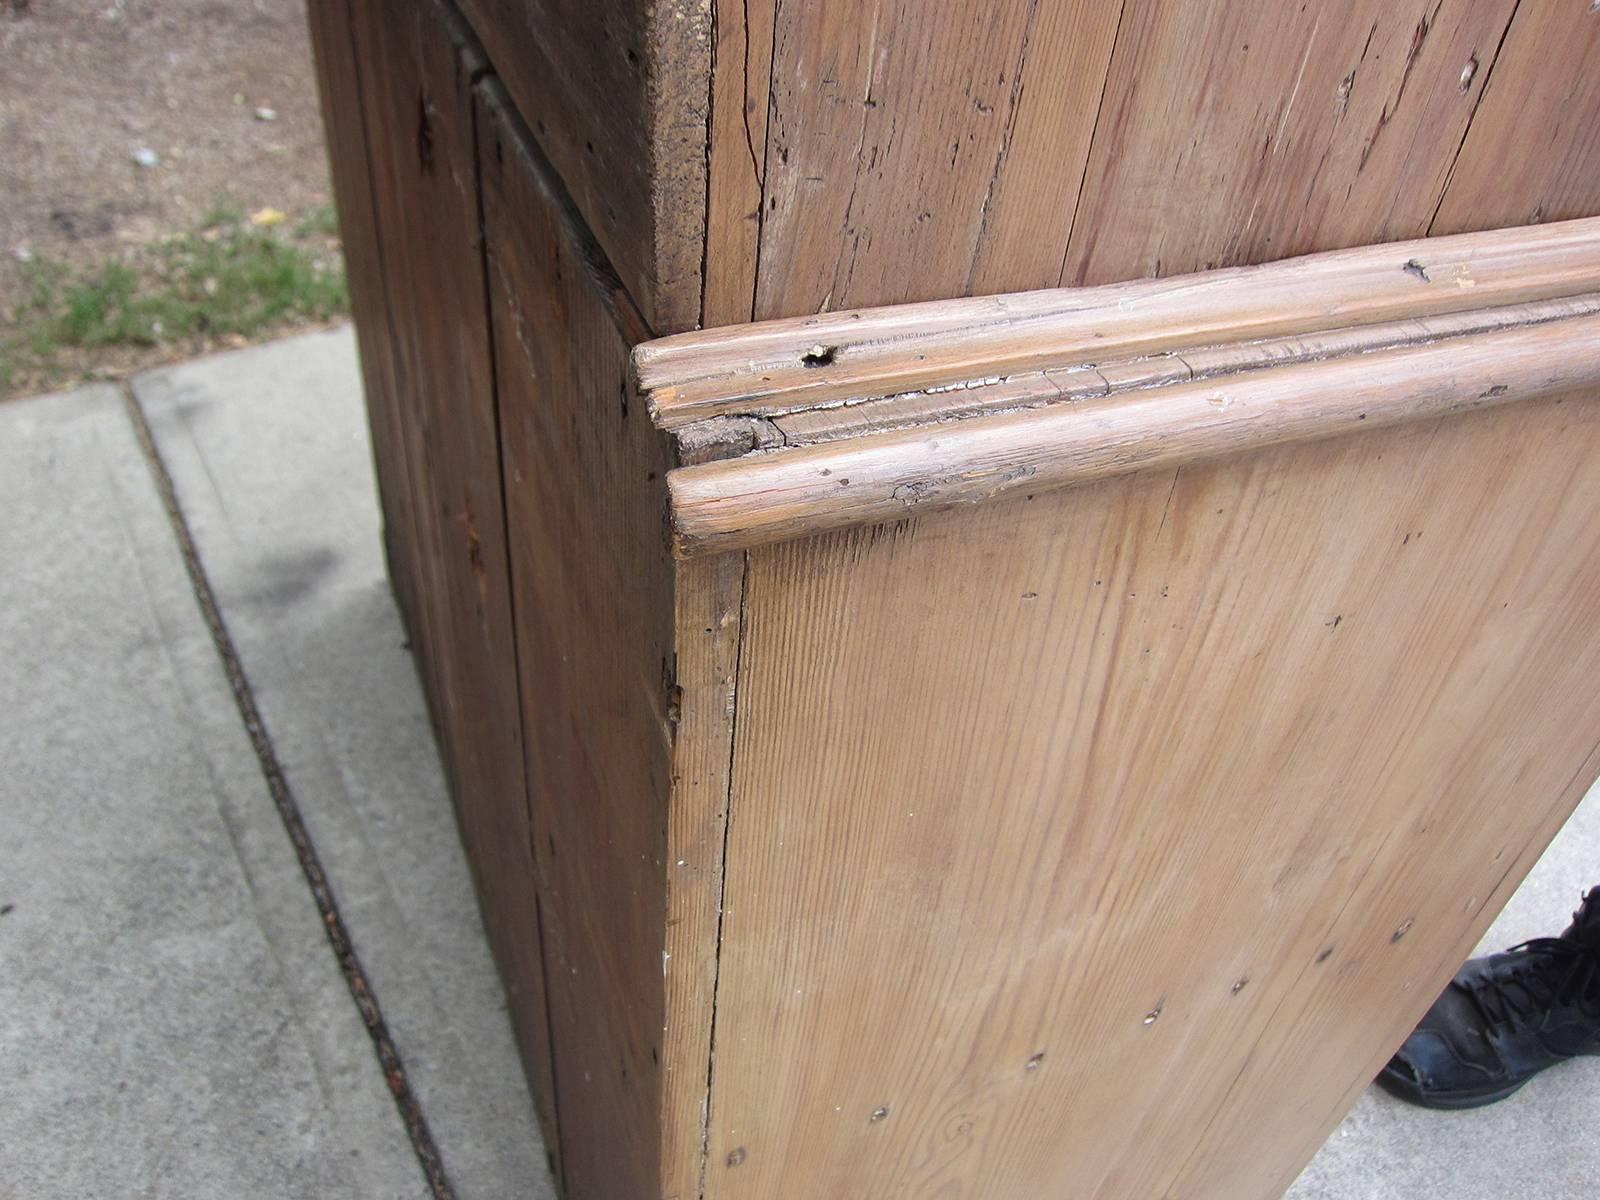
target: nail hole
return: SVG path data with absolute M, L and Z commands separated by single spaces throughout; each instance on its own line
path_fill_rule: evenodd
M 1333 953 L 1335 948 L 1333 945 L 1329 945 L 1319 952 L 1314 961 L 1318 964 L 1325 962 Z
M 801 362 L 804 367 L 813 368 L 828 366 L 834 363 L 838 348 L 819 344 L 813 346 L 801 356 Z
M 1238 996 L 1250 982 L 1249 976 L 1243 976 L 1234 982 L 1231 988 L 1231 993 Z
M 1412 258 L 1405 263 L 1403 269 L 1407 273 L 1412 274 L 1424 282 L 1429 282 L 1430 278 L 1424 265 L 1419 260 Z
M 1027 1061 L 1024 1068 L 1029 1071 L 1034 1071 L 1038 1069 L 1045 1057 L 1045 1053 L 1041 1051 L 1031 1056 Z
M 731 1168 L 741 1165 L 745 1160 L 747 1155 L 744 1147 L 738 1147 L 732 1151 L 727 1155 L 726 1162 L 727 1166 Z
M 873 1111 L 870 1116 L 870 1121 L 873 1123 L 881 1122 L 888 1117 L 890 1109 L 886 1106 L 881 1106 Z
M 1402 939 L 1410 929 L 1414 923 L 1414 918 L 1407 920 L 1396 929 L 1391 937 L 1391 943 L 1396 943 Z
M 1147 1026 L 1153 1025 L 1159 1018 L 1162 1014 L 1164 1007 L 1164 998 L 1158 1001 L 1154 1008 L 1145 1015 L 1143 1019 L 1143 1024 Z

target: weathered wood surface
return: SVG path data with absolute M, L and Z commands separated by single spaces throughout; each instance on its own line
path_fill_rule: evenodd
M 1509 0 L 1440 0 L 1397 6 L 1366 0 L 1338 11 L 1253 0 L 1210 6 L 1167 0 L 942 5 L 936 22 L 901 2 L 718 2 L 713 73 L 705 321 L 712 324 L 968 294 L 1104 282 L 1253 262 L 1428 233 L 1489 80 L 1500 74 L 1459 167 L 1496 199 L 1460 191 L 1447 208 L 1504 210 L 1499 220 L 1447 221 L 1441 231 L 1598 213 L 1600 205 L 1573 147 L 1586 147 L 1596 22 L 1580 3 L 1520 6 Z M 1540 128 L 1558 131 L 1553 144 L 1512 135 L 1524 94 L 1535 99 Z
M 1429 227 L 1498 45 L 1517 6 L 1514 0 L 1431 0 L 1427 3 L 1356 0 L 1336 6 L 1261 0 L 1196 5 L 1180 0 L 1127 0 L 1083 189 L 1059 278 L 1062 285 L 1080 285 L 1257 262 L 1313 251 L 1424 235 Z
M 742 624 L 744 556 L 732 553 L 678 566 L 676 608 L 677 681 L 672 800 L 668 831 L 666 937 L 663 979 L 665 1012 L 661 1117 L 662 1176 L 659 1194 L 664 1197 L 700 1197 L 705 1166 L 709 1072 L 723 903 L 725 835 L 733 747 L 737 668 Z
M 1591 223 L 1370 249 L 1248 273 L 971 301 L 952 297 L 1162 275 L 1415 235 L 1600 215 L 1600 22 L 1584 1 L 1358 0 L 1344 8 L 1171 0 L 953 0 L 936 11 L 899 0 L 460 0 L 482 53 L 447 0 L 313 0 L 311 4 L 393 566 L 552 1148 L 572 1200 L 821 1196 L 1268 1196 L 1284 1184 L 1432 995 L 1594 773 L 1597 545 L 1594 305 L 1600 262 Z M 647 345 L 629 388 L 628 351 L 655 333 L 792 318 Z M 669 558 L 673 506 L 692 562 Z
M 1600 294 L 1579 296 L 1236 343 L 1168 351 L 1157 355 L 1016 374 L 995 382 L 981 381 L 969 386 L 910 392 L 852 404 L 808 409 L 775 417 L 770 422 L 785 446 L 810 445 L 878 432 L 1074 400 L 1086 400 L 1137 389 L 1211 379 L 1274 367 L 1394 349 L 1600 312 Z
M 1169 350 L 1427 316 L 1600 291 L 1600 218 L 1545 226 L 1362 247 L 1269 264 L 1174 279 L 928 303 L 775 321 L 663 338 L 634 350 L 635 373 L 662 428 L 673 429 L 720 414 L 774 416 L 816 406 L 1026 370 L 1107 361 Z
M 674 720 L 674 580 L 659 526 L 668 456 L 642 405 L 631 403 L 626 384 L 627 349 L 643 326 L 498 86 L 492 79 L 479 90 L 479 128 L 492 321 L 499 388 L 518 665 L 541 899 L 564 1193 L 574 1200 L 658 1196 L 668 824 Z
M 1600 213 L 1593 173 L 1597 19 L 1579 0 L 1520 6 L 1513 0 L 1437 0 L 1397 5 L 1365 0 L 1333 10 L 1256 0 L 1202 6 L 1181 0 L 1012 0 L 940 4 L 937 19 L 905 0 L 676 0 L 670 3 L 462 0 L 538 140 L 656 332 L 855 307 L 1166 275 L 1404 237 Z
M 691 0 L 461 0 L 461 5 L 545 153 L 652 329 L 664 332 L 692 327 L 699 321 L 706 184 L 705 156 L 711 28 L 710 4 Z
M 354 61 L 359 93 L 338 103 L 339 123 L 359 116 L 365 128 L 365 153 L 336 141 L 336 174 L 344 226 L 354 273 L 381 270 L 380 304 L 357 307 L 382 489 L 387 496 L 409 486 L 407 559 L 391 563 L 397 594 L 411 599 L 406 612 L 485 920 L 550 1151 L 558 1150 L 536 879 L 525 779 L 496 407 L 478 206 L 478 179 L 472 84 L 487 68 L 455 10 L 436 0 L 382 6 L 319 0 L 309 7 L 326 54 Z
M 669 476 L 674 547 L 683 556 L 738 550 L 852 526 L 892 522 L 921 511 L 977 504 L 1016 494 L 1037 494 L 1138 471 L 1181 467 L 1277 445 L 1414 422 L 1584 387 L 1600 388 L 1600 302 L 1588 297 L 1587 314 L 1379 351 L 1148 387 L 962 420 L 930 420 L 919 426 L 681 468 Z
M 1523 3 L 1496 59 L 1481 103 L 1462 148 L 1432 232 L 1447 233 L 1600 214 L 1600 8 L 1580 0 Z
M 1600 405 L 1595 390 L 1252 454 L 754 550 L 749 556 L 713 1070 L 707 1200 L 785 1196 L 1098 1197 L 1273 1197 L 1286 1186 L 1448 978 L 1600 768 Z

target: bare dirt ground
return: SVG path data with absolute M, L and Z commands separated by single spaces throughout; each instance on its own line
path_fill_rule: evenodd
M 0 0 L 0 310 L 23 286 L 26 260 L 48 259 L 76 265 L 95 263 L 171 234 L 192 231 L 222 199 L 247 212 L 271 206 L 296 222 L 331 200 L 303 0 Z M 140 166 L 136 158 L 154 152 L 154 165 Z

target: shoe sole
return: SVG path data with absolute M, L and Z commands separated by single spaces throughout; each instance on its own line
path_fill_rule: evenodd
M 1474 1109 L 1487 1106 L 1508 1098 L 1527 1084 L 1534 1076 L 1529 1076 L 1517 1082 L 1486 1092 L 1439 1094 L 1427 1094 L 1411 1077 L 1398 1071 L 1391 1066 L 1386 1066 L 1375 1081 L 1387 1091 L 1401 1099 L 1424 1108 L 1449 1111 Z

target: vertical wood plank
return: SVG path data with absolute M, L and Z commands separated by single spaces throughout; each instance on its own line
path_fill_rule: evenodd
M 659 1179 L 668 812 L 675 714 L 673 574 L 662 531 L 666 448 L 626 386 L 628 351 L 643 325 L 496 81 L 490 78 L 478 90 L 480 145 L 522 703 L 542 911 L 565 1195 L 571 1200 L 653 1196 Z
M 1600 10 L 1585 0 L 1522 3 L 1504 41 L 1431 232 L 1458 232 L 1600 214 Z
M 1423 235 L 1432 219 L 1515 0 L 1358 0 L 1336 7 L 1257 0 L 1201 5 L 1177 0 L 1127 0 L 1082 195 L 1060 275 L 1062 285 L 1080 285 L 1257 262 L 1319 250 Z
M 499 434 L 479 220 L 478 169 L 471 88 L 486 67 L 453 8 L 437 0 L 406 0 L 380 6 L 361 2 L 349 7 L 356 59 L 360 64 L 376 226 L 392 327 L 397 401 L 394 417 L 407 447 L 419 559 L 414 582 L 429 613 L 429 694 L 484 917 L 550 1147 L 557 1145 L 550 1098 L 548 1028 L 511 618 L 509 568 L 499 461 Z
M 1081 3 L 1041 0 L 1022 58 L 1004 146 L 984 202 L 981 227 L 972 269 L 962 295 L 981 295 L 1056 286 L 1060 272 L 1055 248 L 1066 246 L 1077 205 L 1123 7 L 1122 0 Z
M 1276 1196 L 1426 1007 L 1600 767 L 1600 474 L 1600 407 L 1589 394 L 1538 400 L 1378 434 L 1363 434 L 750 552 L 717 1018 L 707 1199 L 836 1195 L 972 1198 Z
M 664 1065 L 661 1116 L 662 1176 L 660 1195 L 667 1197 L 699 1197 L 704 1163 L 709 1074 L 718 965 L 717 952 L 723 897 L 725 830 L 734 732 L 735 688 L 740 642 L 745 556 L 737 553 L 679 565 L 676 596 L 677 692 L 674 701 L 678 713 L 673 746 L 673 793 L 668 835 L 665 985 Z
M 702 324 L 708 327 L 751 321 L 753 314 L 766 156 L 773 26 L 777 0 L 715 0 L 714 42 L 708 162 L 709 177 L 705 239 L 705 283 Z
M 1059 213 L 1040 216 L 1036 207 L 1058 208 L 1063 179 L 1075 189 L 1093 113 L 1092 103 L 1115 15 L 1114 6 L 1075 0 L 1041 6 L 1034 0 L 941 4 L 936 19 L 912 0 L 819 0 L 778 4 L 774 32 L 770 133 L 765 159 L 756 312 L 758 318 L 960 295 L 980 276 L 988 287 L 1014 286 L 1037 276 L 1035 248 L 1025 247 L 1030 229 L 1061 222 Z M 1013 156 L 1013 142 L 1031 156 L 1050 145 L 1058 160 Z M 733 153 L 726 142 L 717 140 L 713 154 Z

